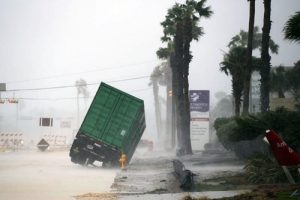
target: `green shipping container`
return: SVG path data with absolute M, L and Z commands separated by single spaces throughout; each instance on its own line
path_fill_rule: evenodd
M 145 119 L 144 104 L 143 100 L 137 98 L 102 82 L 96 94 L 74 141 L 70 152 L 71 160 L 76 163 L 83 164 L 91 164 L 96 160 L 114 165 L 118 163 L 121 153 L 124 153 L 127 157 L 129 162 L 143 133 L 145 126 Z

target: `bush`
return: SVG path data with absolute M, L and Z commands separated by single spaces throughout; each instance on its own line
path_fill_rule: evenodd
M 282 108 L 275 111 L 271 111 L 266 113 L 261 113 L 254 116 L 249 115 L 249 116 L 234 118 L 227 118 L 217 119 L 214 125 L 216 129 L 216 133 L 221 143 L 226 149 L 234 151 L 237 156 L 241 158 L 248 158 L 245 168 L 246 176 L 249 182 L 254 183 L 280 183 L 287 182 L 287 179 L 282 169 L 270 152 L 267 144 L 263 142 L 263 138 L 267 129 L 272 129 L 280 134 L 287 144 L 297 151 L 300 147 L 300 112 L 288 111 Z M 297 168 L 290 167 L 290 171 L 295 179 L 299 182 L 299 176 L 297 176 Z
M 217 126 L 214 126 L 219 128 L 217 129 L 216 127 L 217 132 L 216 133 L 219 140 L 223 146 L 227 149 L 233 150 L 232 149 L 232 139 L 230 138 L 235 128 L 237 128 L 237 125 L 234 119 L 230 119 L 226 120 L 227 119 L 219 119 L 221 120 L 216 120 Z
M 234 118 L 221 118 L 216 120 L 214 124 L 215 129 L 220 142 L 225 148 L 229 150 L 233 150 L 238 156 L 242 158 L 246 158 L 250 156 L 256 152 L 266 152 L 267 146 L 262 142 L 262 138 L 263 138 L 267 129 L 272 129 L 280 134 L 287 144 L 297 151 L 300 147 L 300 112 L 288 111 L 284 109 L 278 109 L 278 110 L 265 113 L 261 113 L 256 115 L 251 115 Z
M 245 174 L 247 179 L 250 183 L 259 184 L 287 183 L 288 181 L 283 170 L 278 164 L 274 157 L 269 154 L 258 153 L 253 156 L 249 159 L 248 160 L 244 168 L 245 170 Z M 289 169 L 292 175 L 295 179 L 295 181 L 300 181 L 297 179 L 299 179 L 297 171 L 297 167 L 289 167 Z
M 226 149 L 234 152 L 238 157 L 243 159 L 247 158 L 256 153 L 266 151 L 266 146 L 263 141 L 261 137 L 257 137 L 261 132 L 256 131 L 250 132 L 250 128 L 243 130 L 245 125 L 241 126 L 241 122 L 248 121 L 243 118 L 221 118 L 216 120 L 214 125 L 216 129 L 216 133 L 220 142 Z M 252 126 L 247 126 L 250 127 Z
M 247 161 L 247 162 L 244 168 L 245 168 L 245 173 L 248 181 L 255 184 L 264 183 L 270 184 L 271 183 L 285 182 L 286 180 L 283 170 L 281 168 L 273 158 L 269 155 L 260 153 L 255 155 Z
M 217 118 L 214 123 L 214 128 L 217 130 L 221 127 L 229 122 L 234 120 L 234 118 Z

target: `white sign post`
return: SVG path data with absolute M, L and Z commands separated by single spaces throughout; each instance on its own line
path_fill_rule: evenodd
M 192 149 L 195 151 L 199 151 L 204 150 L 204 146 L 208 141 L 209 143 L 209 91 L 207 90 L 191 90 L 190 93 L 190 102 L 191 120 L 190 124 L 191 132 L 191 141 Z

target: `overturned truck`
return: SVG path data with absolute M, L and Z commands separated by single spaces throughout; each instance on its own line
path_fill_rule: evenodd
M 97 92 L 74 140 L 69 154 L 72 162 L 84 165 L 92 164 L 96 161 L 102 162 L 106 166 L 117 166 L 121 154 L 126 154 L 128 164 L 129 163 L 146 127 L 145 120 L 144 104 L 143 100 L 139 99 L 102 82 Z

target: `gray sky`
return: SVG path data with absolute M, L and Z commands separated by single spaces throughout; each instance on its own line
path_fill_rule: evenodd
M 111 0 L 107 1 L 77 0 L 0 0 L 0 82 L 7 83 L 7 89 L 34 88 L 68 85 L 73 85 L 78 78 L 83 78 L 89 83 L 93 83 L 151 75 L 151 71 L 159 62 L 155 53 L 158 48 L 162 46 L 160 39 L 162 32 L 160 22 L 164 20 L 167 10 L 176 2 L 171 0 L 156 0 L 152 1 L 130 0 Z M 192 44 L 193 61 L 190 66 L 190 89 L 210 89 L 212 99 L 214 93 L 222 90 L 230 94 L 231 90 L 230 78 L 219 72 L 219 64 L 223 57 L 223 51 L 227 51 L 227 45 L 231 38 L 242 29 L 247 30 L 248 22 L 248 2 L 244 0 L 208 0 L 207 5 L 210 5 L 215 14 L 209 19 L 200 20 L 200 25 L 204 28 L 205 34 L 199 41 Z M 272 22 L 271 37 L 280 46 L 279 55 L 272 55 L 272 64 L 277 65 L 281 64 L 290 66 L 299 59 L 300 45 L 283 40 L 282 28 L 288 17 L 300 9 L 300 0 L 272 0 Z M 142 78 L 137 80 L 110 83 L 113 85 L 145 100 L 147 112 L 153 117 L 153 109 L 152 90 L 148 87 L 149 78 Z M 28 91 L 11 93 L 2 93 L 2 97 L 43 98 L 67 98 L 76 96 L 76 90 L 72 88 L 55 90 Z M 26 100 L 25 104 L 28 110 L 38 107 L 66 110 L 77 107 L 74 99 L 53 101 L 43 100 Z M 256 23 L 261 29 L 263 18 L 263 0 L 256 0 Z M 88 87 L 92 96 L 96 92 L 97 85 Z

